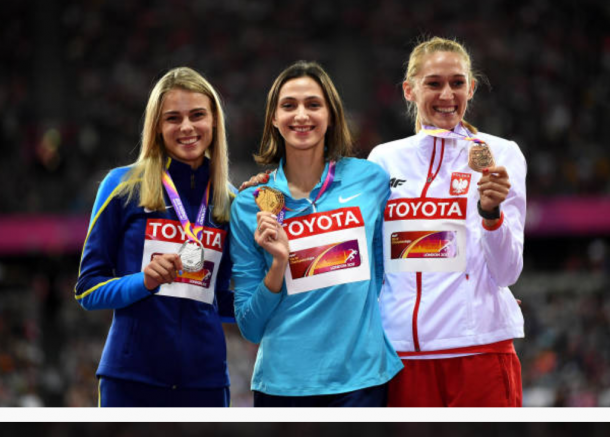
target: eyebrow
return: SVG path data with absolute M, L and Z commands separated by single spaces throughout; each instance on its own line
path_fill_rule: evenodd
M 323 99 L 323 97 L 318 95 L 311 95 L 313 96 L 308 96 L 303 100 L 322 99 Z M 290 100 L 297 100 L 297 98 L 292 96 L 286 96 L 281 98 L 280 97 L 279 101 Z
M 189 109 L 189 113 L 200 111 L 208 111 L 208 109 L 203 107 L 199 107 L 201 108 L 194 108 L 190 110 Z M 163 115 L 175 114 L 179 114 L 181 112 L 176 110 L 171 110 L 163 113 Z
M 431 78 L 436 78 L 443 77 L 443 75 L 433 74 L 429 74 L 431 75 L 424 76 L 424 79 Z M 455 74 L 451 76 L 454 77 L 461 77 L 466 78 L 467 76 L 463 74 Z

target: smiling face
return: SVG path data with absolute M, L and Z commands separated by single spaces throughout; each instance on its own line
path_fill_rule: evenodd
M 463 118 L 468 102 L 474 94 L 474 81 L 469 78 L 467 64 L 460 54 L 454 52 L 438 51 L 427 55 L 423 60 L 421 68 L 416 76 L 410 81 L 406 80 L 403 84 L 404 95 L 407 100 L 415 103 L 422 123 L 450 130 L 454 128 Z
M 305 76 L 289 80 L 282 87 L 279 93 L 277 106 L 273 120 L 273 124 L 279 131 L 284 140 L 287 154 L 292 150 L 308 150 L 313 149 L 320 150 L 323 154 L 325 137 L 329 124 L 329 109 L 322 88 L 312 77 Z
M 191 165 L 194 170 L 203 163 L 205 152 L 210 145 L 213 139 L 215 120 L 209 97 L 203 94 L 176 88 L 167 92 L 162 105 L 158 130 L 161 134 L 168 154 L 173 158 L 181 162 Z

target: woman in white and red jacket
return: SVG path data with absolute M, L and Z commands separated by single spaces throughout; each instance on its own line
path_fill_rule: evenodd
M 523 266 L 523 235 L 526 207 L 525 179 L 526 163 L 517 143 L 479 132 L 462 118 L 477 86 L 469 56 L 463 46 L 452 40 L 433 38 L 416 47 L 411 54 L 403 87 L 405 98 L 410 105 L 416 122 L 416 135 L 378 146 L 371 153 L 368 159 L 381 165 L 390 175 L 391 195 L 385 211 L 383 243 L 386 274 L 380 300 L 382 315 L 387 335 L 406 366 L 390 384 L 389 406 L 418 406 L 429 407 L 452 406 L 522 406 L 521 370 L 512 339 L 523 337 L 523 317 L 518 304 L 508 288 L 517 281 Z M 478 171 L 473 170 L 474 148 L 492 152 L 493 162 L 480 161 Z

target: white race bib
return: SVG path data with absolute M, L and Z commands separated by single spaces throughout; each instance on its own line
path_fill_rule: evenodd
M 305 292 L 326 287 L 370 279 L 370 271 L 367 241 L 363 219 L 359 207 L 350 207 L 298 217 L 285 220 L 283 225 L 289 239 L 290 253 L 289 261 L 285 275 L 287 291 L 289 295 Z
M 183 275 L 178 275 L 172 284 L 162 284 L 157 295 L 177 297 L 191 299 L 210 304 L 214 302 L 214 293 L 216 280 L 226 236 L 226 231 L 220 229 L 204 227 L 202 241 L 205 250 L 203 268 L 196 272 L 189 272 L 183 271 Z M 179 221 L 162 219 L 149 219 L 147 223 L 142 264 L 142 270 L 149 264 L 155 254 L 177 253 L 187 238 Z
M 463 272 L 466 267 L 466 224 L 467 198 L 438 199 L 434 198 L 403 198 L 388 201 L 385 211 L 383 240 L 384 258 L 384 268 L 387 273 L 407 271 L 412 272 L 445 272 L 456 271 Z

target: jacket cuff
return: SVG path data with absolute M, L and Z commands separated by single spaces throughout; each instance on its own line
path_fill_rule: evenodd
M 144 272 L 142 271 L 134 274 L 132 280 L 134 281 L 134 285 L 138 285 L 133 288 L 134 292 L 134 296 L 133 297 L 137 300 L 141 299 L 150 295 L 157 294 L 160 290 L 160 286 L 157 286 L 154 290 L 150 290 L 145 286 L 144 281 Z
M 482 225 L 485 230 L 490 231 L 494 231 L 498 229 L 502 226 L 504 219 L 504 214 L 505 213 L 501 212 L 500 217 L 496 223 L 496 224 L 491 227 L 486 226 L 485 221 L 485 219 L 482 220 Z

